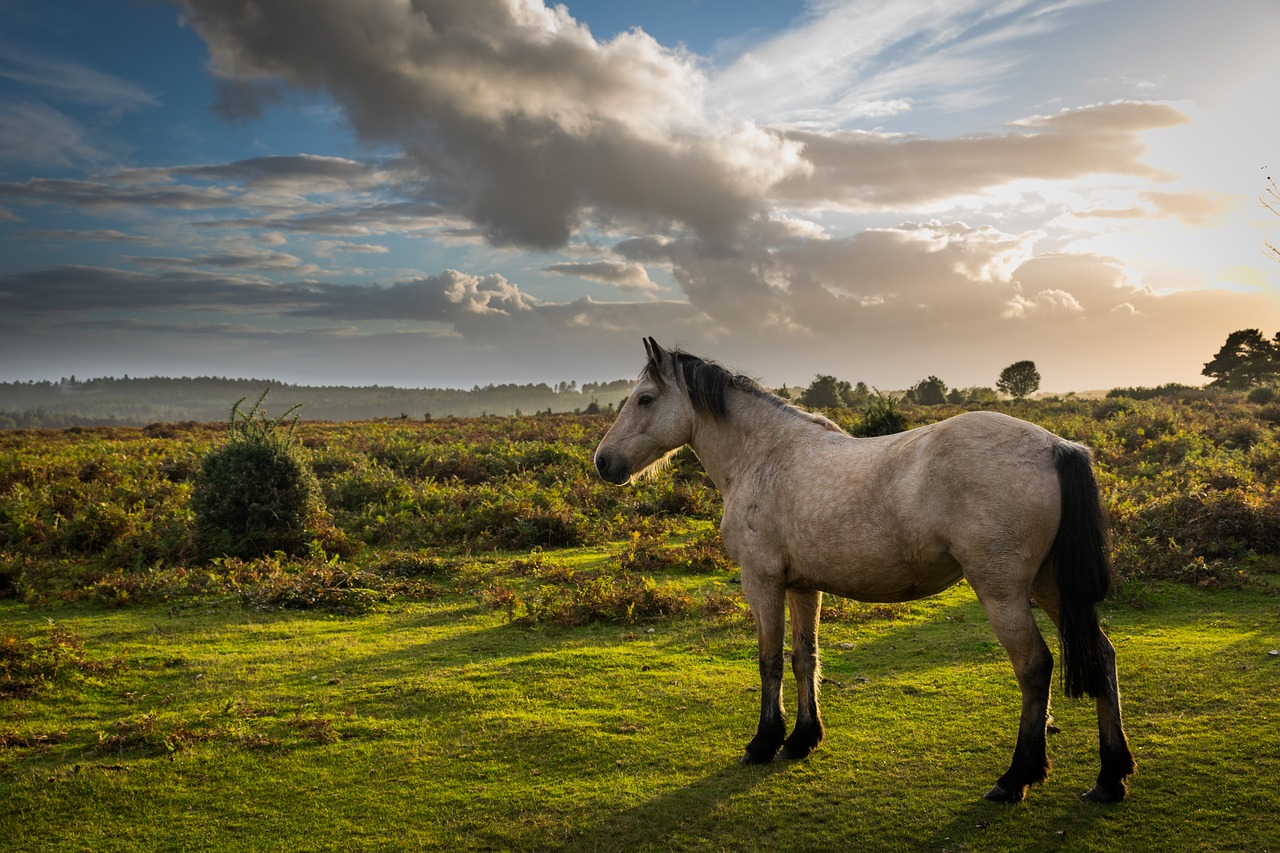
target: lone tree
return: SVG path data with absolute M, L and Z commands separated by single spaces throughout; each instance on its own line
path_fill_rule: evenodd
M 1210 386 L 1234 390 L 1242 390 L 1274 382 L 1280 374 L 1280 333 L 1275 339 L 1267 340 L 1259 329 L 1245 329 L 1232 332 L 1212 360 L 1204 365 L 1203 375 L 1211 377 Z
M 1041 376 L 1033 361 L 1026 360 L 1013 363 L 1001 371 L 997 383 L 998 390 L 1017 399 L 1022 399 L 1038 390 L 1040 386 Z

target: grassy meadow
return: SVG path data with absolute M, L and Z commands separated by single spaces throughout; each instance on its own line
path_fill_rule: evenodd
M 1121 582 L 1102 610 L 1117 651 L 1127 725 L 1140 768 L 1125 803 L 1106 807 L 1078 800 L 1098 772 L 1092 704 L 1062 699 L 1054 707 L 1053 776 L 1016 807 L 978 799 L 1009 763 L 1019 704 L 1010 666 L 967 586 L 910 605 L 865 605 L 828 596 L 823 615 L 825 744 L 807 760 L 749 768 L 736 762 L 754 728 L 759 696 L 753 627 L 714 529 L 720 502 L 687 450 L 668 473 L 626 490 L 596 480 L 589 459 L 608 418 L 563 416 L 298 425 L 297 434 L 321 483 L 325 506 L 303 554 L 252 559 L 208 558 L 195 542 L 189 499 L 200 458 L 224 438 L 226 425 L 165 424 L 144 428 L 0 432 L 0 836 L 12 850 L 411 850 L 418 849 L 717 850 L 1280 850 L 1280 654 L 1280 443 L 1280 406 L 1213 398 L 1072 400 L 1000 405 L 1097 450 Z M 956 413 L 957 407 L 906 407 L 913 426 Z M 859 414 L 834 412 L 851 429 Z

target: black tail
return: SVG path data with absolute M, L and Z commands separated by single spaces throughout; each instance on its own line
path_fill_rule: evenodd
M 1103 649 L 1107 642 L 1099 626 L 1096 606 L 1108 593 L 1112 580 L 1107 517 L 1101 503 L 1089 451 L 1080 445 L 1063 442 L 1055 448 L 1055 460 L 1060 482 L 1061 514 L 1058 531 L 1050 552 L 1050 559 L 1056 567 L 1060 607 L 1059 631 L 1064 689 L 1068 697 L 1097 696 L 1104 690 L 1107 666 Z

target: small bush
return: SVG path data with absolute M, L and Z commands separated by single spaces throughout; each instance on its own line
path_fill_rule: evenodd
M 1248 402 L 1256 404 L 1268 404 L 1275 401 L 1277 393 L 1275 388 L 1265 386 L 1256 388 L 1250 391 L 1247 396 Z
M 548 624 L 568 627 L 600 622 L 635 623 L 660 619 L 692 609 L 696 603 L 689 594 L 676 585 L 656 583 L 653 579 L 632 573 L 624 573 L 617 577 L 595 574 L 576 578 L 570 584 L 547 584 L 528 596 L 523 596 L 499 579 L 494 580 L 489 588 L 481 592 L 480 598 L 489 608 L 506 610 L 508 620 L 517 625 L 532 626 Z
M 0 634 L 0 698 L 30 698 L 50 688 L 56 682 L 64 680 L 80 680 L 118 673 L 124 669 L 124 664 L 116 659 L 105 661 L 91 659 L 85 652 L 83 641 L 74 630 L 65 629 L 50 620 L 46 637 L 23 638 L 6 633 Z
M 899 406 L 899 397 L 877 393 L 864 409 L 862 420 L 854 430 L 854 435 L 864 437 L 883 436 L 905 431 L 907 427 L 907 418 Z
M 323 504 L 319 484 L 293 434 L 297 419 L 286 421 L 293 408 L 278 419 L 270 419 L 260 408 L 265 392 L 248 412 L 240 412 L 241 400 L 233 406 L 228 441 L 204 457 L 196 475 L 191 500 L 199 546 L 210 556 L 222 555 L 249 558 L 280 551 L 289 554 L 302 554 L 307 548 L 310 526 L 321 514 Z
M 157 711 L 114 722 L 110 732 L 102 731 L 98 733 L 98 742 L 90 751 L 90 755 L 126 755 L 131 754 L 154 757 L 189 750 L 193 745 L 217 738 L 217 731 L 194 729 L 182 720 L 161 716 Z

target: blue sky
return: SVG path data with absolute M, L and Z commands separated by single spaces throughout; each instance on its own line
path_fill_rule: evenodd
M 720 360 L 774 384 L 807 382 L 817 372 L 896 389 L 934 373 L 953 386 L 991 385 L 1002 366 L 1030 357 L 1055 391 L 1191 381 L 1232 329 L 1280 329 L 1280 263 L 1265 252 L 1280 224 L 1259 202 L 1280 144 L 1272 103 L 1280 85 L 1280 6 L 1263 0 L 1217 3 L 1212 17 L 1190 0 L 943 2 L 657 0 L 645 3 L 585 2 L 552 8 L 530 0 L 65 0 L 50 4 L 0 0 L 0 380 L 119 375 L 230 375 L 302 382 L 470 387 L 474 383 L 612 379 L 636 373 L 644 335 Z

